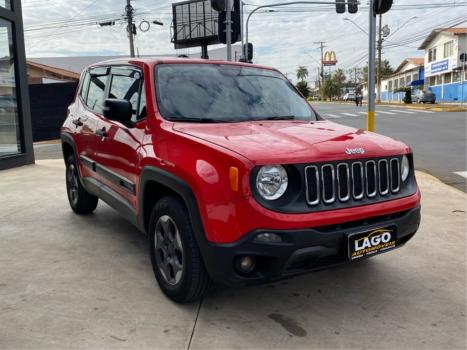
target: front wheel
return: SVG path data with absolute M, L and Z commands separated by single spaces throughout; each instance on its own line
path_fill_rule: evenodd
M 161 199 L 155 206 L 152 213 L 149 226 L 150 250 L 151 261 L 155 276 L 162 291 L 171 299 L 176 302 L 185 303 L 194 301 L 201 298 L 207 288 L 209 279 L 195 238 L 191 222 L 185 205 L 176 196 L 170 196 Z
M 70 155 L 66 161 L 66 185 L 68 198 L 70 206 L 74 212 L 80 215 L 90 214 L 96 209 L 98 202 L 98 198 L 85 190 L 80 181 L 76 161 L 74 155 Z

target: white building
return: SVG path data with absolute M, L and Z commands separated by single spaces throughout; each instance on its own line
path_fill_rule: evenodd
M 424 58 L 406 58 L 389 78 L 382 80 L 381 85 L 381 100 L 386 101 L 402 101 L 405 94 L 404 92 L 397 92 L 399 88 L 414 86 L 412 87 L 424 85 Z
M 436 95 L 437 101 L 444 102 L 452 102 L 467 101 L 467 74 L 462 69 L 462 63 L 460 60 L 461 53 L 467 53 L 467 28 L 446 28 L 432 31 L 430 35 L 425 39 L 419 48 L 421 50 L 425 50 L 425 57 L 424 61 L 425 71 L 425 87 L 431 89 Z

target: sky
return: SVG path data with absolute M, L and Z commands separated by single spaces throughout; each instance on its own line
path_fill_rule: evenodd
M 249 41 L 255 45 L 254 63 L 275 67 L 294 79 L 298 66 L 306 66 L 310 73 L 309 81 L 314 81 L 316 77 L 320 51 L 318 42 L 325 41 L 325 50 L 331 50 L 336 52 L 338 63 L 334 69 L 341 68 L 346 71 L 354 67 L 360 67 L 366 64 L 368 51 L 368 37 L 361 29 L 368 31 L 368 13 L 366 1 L 361 0 L 361 8 L 357 14 L 336 14 L 333 6 L 325 5 L 311 6 L 297 5 L 279 9 L 274 12 L 259 12 L 252 15 L 249 28 Z M 96 21 L 120 18 L 124 12 L 125 0 L 22 0 L 27 57 L 43 57 L 97 55 L 126 55 L 130 52 L 125 26 L 117 22 L 116 26 L 101 27 L 95 24 Z M 450 26 L 467 19 L 467 1 L 457 0 L 395 0 L 392 10 L 383 16 L 383 26 L 388 25 L 392 33 L 383 46 L 382 56 L 396 68 L 406 57 L 422 57 L 424 52 L 417 49 L 422 40 L 435 28 Z M 198 48 L 175 50 L 171 41 L 170 26 L 172 19 L 171 1 L 159 0 L 131 0 L 136 12 L 136 25 L 145 20 L 158 20 L 164 22 L 164 27 L 152 25 L 148 32 L 138 32 L 136 39 L 136 46 L 141 55 L 157 54 L 192 53 L 199 51 Z M 271 4 L 280 1 L 244 0 L 246 15 L 257 5 Z M 360 28 L 344 18 L 353 20 Z M 456 26 L 467 26 L 467 21 Z M 442 3 L 445 7 L 435 6 Z

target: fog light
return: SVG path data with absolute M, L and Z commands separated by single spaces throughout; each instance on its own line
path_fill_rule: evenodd
M 241 272 L 245 274 L 247 274 L 253 271 L 255 267 L 256 263 L 256 261 L 254 257 L 249 256 L 245 256 L 237 259 L 237 269 Z
M 266 243 L 278 243 L 282 242 L 282 238 L 278 235 L 274 233 L 261 233 L 257 235 L 254 240 L 257 242 Z

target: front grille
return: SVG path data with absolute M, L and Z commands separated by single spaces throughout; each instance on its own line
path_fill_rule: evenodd
M 308 205 L 315 206 L 322 204 L 329 205 L 337 202 L 344 203 L 351 201 L 360 201 L 366 198 L 373 199 L 376 197 L 382 197 L 386 198 L 399 192 L 401 187 L 400 162 L 399 158 L 382 159 L 359 161 L 351 161 L 307 166 L 305 169 L 306 185 L 306 197 Z

